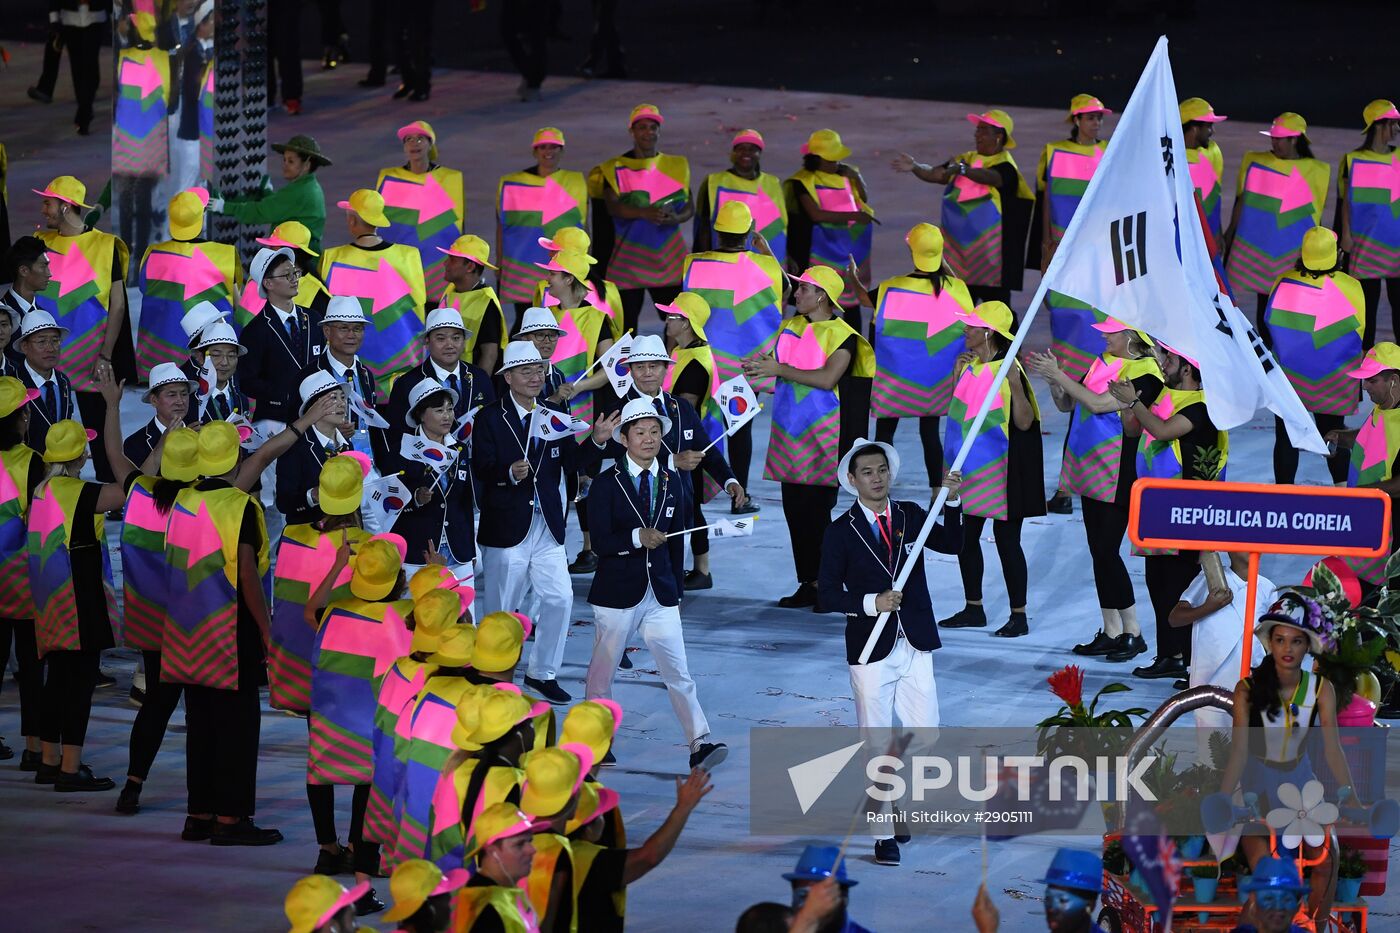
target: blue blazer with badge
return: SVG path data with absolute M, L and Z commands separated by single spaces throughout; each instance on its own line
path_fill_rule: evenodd
M 424 379 L 438 380 L 432 360 L 425 360 L 422 364 L 405 371 L 395 378 L 386 404 L 378 412 L 390 423 L 386 433 L 390 453 L 397 456 L 403 435 L 411 432 L 405 420 L 409 410 L 408 401 L 412 389 Z M 459 362 L 457 369 L 459 399 L 455 407 L 455 416 L 460 417 L 471 409 L 483 406 L 495 399 L 496 395 L 490 379 L 477 366 L 464 362 Z
M 474 528 L 474 493 L 470 467 L 470 459 L 465 447 L 458 447 L 458 453 L 452 464 L 440 477 L 424 463 L 399 456 L 397 460 L 402 482 L 411 494 L 407 505 L 395 521 L 391 530 L 405 538 L 408 550 L 407 563 L 426 564 L 428 543 L 439 546 L 445 533 L 450 562 L 458 564 L 472 563 L 476 555 Z M 432 498 L 424 505 L 419 506 L 413 492 L 423 487 L 432 487 Z
M 313 363 L 324 348 L 324 337 L 320 323 L 321 314 L 296 307 L 300 326 L 298 339 L 292 340 L 275 309 L 268 305 L 245 327 L 240 336 L 240 342 L 248 351 L 238 362 L 237 375 L 242 389 L 255 404 L 256 417 L 289 423 L 295 420 L 300 407 L 299 384 L 303 371 Z
M 78 418 L 76 402 L 67 376 L 55 368 L 53 375 L 57 385 L 55 397 L 57 412 L 50 412 L 43 395 L 29 403 L 30 418 L 25 440 L 26 445 L 41 454 L 45 451 L 47 434 L 52 425 L 61 420 Z M 17 368 L 16 377 L 29 389 L 37 388 L 28 367 L 22 363 Z
M 681 535 L 668 539 L 663 546 L 650 550 L 634 545 L 633 532 L 644 527 L 652 527 L 664 533 L 683 531 L 686 526 L 679 493 L 686 484 L 674 470 L 660 468 L 654 480 L 652 503 L 643 502 L 639 495 L 636 480 L 618 463 L 595 479 L 586 503 L 593 548 L 598 557 L 598 564 L 588 596 L 589 604 L 620 609 L 632 608 L 641 602 L 649 585 L 660 605 L 677 606 L 684 591 L 684 543 Z
M 912 553 L 913 541 L 926 518 L 926 510 L 913 502 L 890 500 L 889 510 L 893 536 L 892 550 L 867 520 L 858 501 L 832 522 L 825 534 L 819 576 L 819 604 L 827 611 L 840 611 L 848 617 L 845 632 L 848 664 L 856 664 L 877 618 L 866 613 L 865 597 L 888 591 L 907 561 L 914 559 L 914 568 L 905 586 L 900 610 L 891 615 L 869 661 L 884 659 L 894 647 L 896 631 L 902 629 L 914 649 L 924 651 L 941 647 L 921 555 Z M 963 541 L 961 508 L 947 506 L 929 534 L 925 549 L 950 554 L 959 554 Z
M 565 530 L 564 508 L 560 488 L 560 475 L 580 469 L 579 446 L 573 437 L 547 442 L 527 439 L 525 428 L 518 417 L 512 396 L 507 394 L 485 406 L 475 417 L 472 435 L 472 470 L 479 484 L 480 512 L 477 540 L 480 546 L 503 548 L 516 546 L 526 538 L 536 507 L 540 510 L 555 541 L 563 545 Z M 529 475 L 518 483 L 512 481 L 510 467 L 524 458 L 531 466 Z

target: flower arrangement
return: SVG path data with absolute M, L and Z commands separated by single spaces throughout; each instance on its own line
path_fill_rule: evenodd
M 1098 755 L 1111 755 L 1116 753 L 1114 746 L 1120 744 L 1108 730 L 1115 729 L 1132 729 L 1132 716 L 1144 717 L 1148 711 L 1144 708 L 1098 710 L 1099 702 L 1105 695 L 1130 691 L 1130 687 L 1123 683 L 1111 682 L 1099 689 L 1086 707 L 1083 698 L 1083 671 L 1077 665 L 1068 665 L 1046 678 L 1051 690 L 1064 704 L 1056 713 L 1038 723 L 1038 750 L 1042 755 L 1052 750 L 1070 751 L 1091 758 Z M 1062 733 L 1064 729 L 1086 730 L 1081 733 Z M 1126 742 L 1126 733 L 1120 739 Z
M 1335 688 L 1338 710 L 1346 710 L 1357 690 L 1358 680 L 1381 674 L 1393 680 L 1400 660 L 1400 623 L 1400 588 L 1393 589 L 1389 582 L 1375 594 L 1374 604 L 1367 602 L 1355 607 L 1349 601 L 1338 576 L 1323 563 L 1313 568 L 1310 587 L 1290 587 L 1280 598 L 1304 609 L 1304 622 L 1318 637 L 1323 650 L 1317 657 L 1317 669 Z M 1387 575 L 1400 576 L 1400 562 L 1393 556 L 1386 567 Z

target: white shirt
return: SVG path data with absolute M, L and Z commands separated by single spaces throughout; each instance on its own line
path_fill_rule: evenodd
M 659 475 L 659 466 L 657 461 L 654 457 L 649 467 L 643 468 L 628 454 L 623 459 L 624 469 L 628 476 L 629 482 L 633 482 L 635 487 L 635 481 L 643 471 L 649 472 L 651 476 L 651 482 L 654 496 Z M 641 548 L 640 533 L 640 528 L 633 530 L 632 537 L 633 548 Z
M 430 363 L 438 381 L 446 385 L 449 378 L 458 375 L 457 370 L 446 370 L 442 368 L 434 361 L 430 359 Z
M 516 399 L 514 393 L 508 390 L 508 397 L 515 410 L 517 423 L 521 422 L 529 416 L 534 409 L 525 409 Z M 512 472 L 508 472 L 508 476 L 512 485 L 518 485 L 521 481 L 517 480 Z M 525 442 L 525 446 L 528 451 L 530 439 L 528 435 L 529 428 L 527 423 L 527 436 Z M 528 460 L 528 456 L 522 451 L 522 459 Z
M 28 372 L 35 388 L 40 391 L 40 400 L 43 400 L 43 391 L 46 384 L 53 383 L 55 394 L 59 401 L 61 407 L 61 387 L 57 381 L 55 373 L 51 372 L 48 377 L 43 377 L 32 368 L 26 360 L 23 364 Z
M 352 358 L 351 364 L 347 366 L 338 360 L 327 349 L 326 354 L 326 360 L 333 375 L 342 383 L 347 383 L 346 377 L 348 372 L 351 377 L 350 382 L 355 384 L 355 375 L 354 373 L 355 365 L 358 361 L 357 357 Z M 356 383 L 356 391 L 358 394 L 358 386 Z
M 892 533 L 892 519 L 889 500 L 886 500 L 885 509 L 879 515 L 865 506 L 858 498 L 856 503 L 864 517 L 867 527 L 873 526 L 878 517 L 884 517 Z M 863 596 L 863 610 L 866 615 L 875 616 L 879 615 L 876 605 L 877 592 Z
M 655 395 L 648 395 L 638 388 L 637 391 L 640 398 L 651 400 L 654 408 L 659 401 L 663 410 L 666 408 L 663 397 L 664 393 L 659 392 Z M 732 486 L 738 486 L 737 479 L 732 477 L 724 483 L 723 489 L 728 493 Z M 674 461 L 674 452 L 668 456 L 668 465 L 675 470 Z
M 274 305 L 269 301 L 268 307 L 276 313 L 282 326 L 285 331 L 290 325 L 290 323 L 297 313 L 296 307 L 294 303 L 291 311 L 284 311 Z
M 60 22 L 64 25 L 79 27 L 84 27 L 107 22 L 107 11 L 101 8 L 93 10 L 88 3 L 80 3 L 77 10 L 58 10 L 49 12 L 49 22 Z

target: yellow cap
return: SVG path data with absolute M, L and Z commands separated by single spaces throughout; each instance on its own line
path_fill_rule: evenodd
M 473 659 L 473 666 L 479 671 L 487 673 L 500 673 L 511 670 L 518 663 L 525 637 L 524 627 L 516 616 L 508 612 L 498 611 L 489 614 L 482 619 L 478 627 Z
M 664 119 L 660 111 L 654 104 L 642 103 L 633 108 L 629 116 L 629 129 L 637 122 L 644 120 L 651 120 L 659 125 L 664 123 Z
M 428 662 L 444 667 L 466 667 L 471 664 L 476 636 L 476 629 L 471 625 L 454 622 L 445 627 L 432 654 L 427 658 Z M 422 602 L 428 604 L 430 612 L 447 614 L 452 620 L 460 616 L 460 600 L 456 594 L 445 590 L 438 590 L 425 596 Z M 415 603 L 415 617 L 419 605 Z
M 1301 248 L 1301 260 L 1305 268 L 1314 271 L 1326 272 L 1336 268 L 1338 256 L 1338 240 L 1334 231 L 1326 227 L 1316 226 L 1305 232 Z
M 176 240 L 185 241 L 192 240 L 198 237 L 204 226 L 204 218 L 207 195 L 203 200 L 194 190 L 186 190 L 178 193 L 170 199 L 168 206 L 168 215 L 171 237 Z
M 839 307 L 840 299 L 844 289 L 844 281 L 840 273 L 831 267 L 823 266 L 811 266 L 800 276 L 795 279 L 799 282 L 803 282 L 816 286 L 826 293 L 834 307 Z
M 1016 148 L 1016 143 L 1013 136 L 1014 128 L 1014 122 L 1006 111 L 999 109 L 992 109 L 979 114 L 968 114 L 967 119 L 975 124 L 986 124 L 1003 130 L 1006 137 L 1004 148 L 1008 150 Z
M 290 933 L 310 933 L 326 923 L 343 908 L 351 904 L 370 887 L 368 881 L 348 890 L 333 878 L 323 875 L 309 875 L 298 880 L 289 891 L 284 901 L 284 912 L 291 924 Z
M 531 752 L 523 759 L 525 774 L 520 800 L 520 809 L 530 815 L 543 818 L 553 817 L 565 809 L 577 790 L 586 772 L 585 761 L 591 766 L 591 753 L 586 746 L 576 745 L 571 748 L 560 747 L 546 747 Z
M 474 843 L 472 849 L 466 853 L 466 858 L 470 858 L 486 846 L 515 836 L 533 833 L 538 825 L 512 803 L 501 802 L 486 808 L 477 817 L 472 827 Z
M 141 11 L 130 14 L 133 25 L 138 35 L 147 42 L 154 42 L 156 34 L 156 18 L 151 12 Z
M 532 139 L 532 148 L 543 145 L 557 145 L 562 147 L 566 145 L 564 133 L 556 127 L 542 127 L 536 131 Z
M 86 451 L 87 444 L 96 438 L 96 432 L 85 428 L 74 420 L 66 419 L 58 422 L 51 427 L 47 435 L 43 460 L 49 463 L 64 463 L 76 460 Z
M 1366 353 L 1360 366 L 1356 369 L 1348 372 L 1349 376 L 1360 379 L 1369 378 L 1387 370 L 1400 370 L 1400 347 L 1389 341 L 1382 341 L 1377 343 Z
M 229 473 L 236 465 L 239 459 L 241 439 L 236 426 L 228 421 L 213 421 L 202 426 L 199 431 L 198 443 L 199 469 L 200 475 L 208 477 L 218 477 Z
M 373 539 L 365 542 L 350 560 L 352 575 L 350 587 L 353 595 L 361 600 L 372 601 L 381 600 L 393 591 L 401 568 L 401 558 L 393 544 L 384 539 Z
M 54 178 L 43 190 L 31 189 L 42 197 L 57 199 L 86 210 L 91 210 L 93 206 L 83 203 L 86 192 L 85 185 L 73 176 L 64 175 Z
M 836 131 L 829 129 L 822 129 L 812 133 L 802 148 L 803 154 L 814 154 L 827 161 L 838 162 L 850 156 L 851 152 L 850 148 L 844 145 L 840 136 Z
M 258 238 L 257 242 L 274 248 L 287 247 L 301 250 L 313 257 L 318 257 L 319 253 L 310 248 L 311 237 L 309 229 L 303 224 L 297 221 L 286 221 L 276 226 L 269 237 Z
M 384 212 L 385 204 L 382 195 L 375 191 L 368 189 L 358 189 L 351 194 L 348 200 L 337 202 L 337 206 L 342 209 L 353 211 L 365 222 L 377 228 L 389 227 L 390 222 Z
M 963 320 L 966 326 L 988 328 L 1010 340 L 1015 338 L 1011 331 L 1014 321 L 1013 311 L 1004 303 L 998 300 L 991 300 L 975 306 L 971 312 L 959 312 L 958 317 Z
M 468 738 L 479 745 L 486 745 L 499 739 L 513 728 L 532 717 L 533 709 L 532 704 L 520 694 L 508 689 L 491 689 L 489 693 L 483 691 L 480 699 L 477 724 Z
M 712 313 L 708 302 L 696 292 L 685 291 L 678 294 L 675 300 L 669 304 L 656 304 L 657 312 L 665 314 L 673 314 L 686 318 L 695 334 L 702 340 L 706 339 L 704 328 Z
M 430 897 L 451 892 L 463 886 L 470 874 L 463 868 L 453 869 L 445 874 L 437 865 L 427 860 L 414 858 L 402 862 L 393 869 L 389 885 L 394 902 L 393 906 L 383 914 L 382 920 L 393 922 L 404 920 L 417 912 Z
M 941 268 L 944 245 L 944 238 L 940 228 L 930 223 L 918 223 L 906 234 L 906 242 L 909 246 L 915 267 L 919 272 L 934 272 Z
M 455 578 L 447 568 L 441 565 L 430 564 L 422 567 L 412 575 L 409 581 L 409 590 L 410 596 L 415 602 L 425 594 L 439 587 L 451 585 L 455 582 Z
M 580 228 L 571 226 L 560 228 L 549 238 L 541 237 L 538 241 L 541 246 L 553 252 L 557 252 L 566 250 L 578 253 L 586 253 L 592 244 L 587 232 Z
M 724 203 L 718 211 L 714 224 L 714 230 L 719 233 L 732 234 L 746 234 L 752 229 L 753 219 L 751 210 L 747 204 L 742 201 L 732 200 Z
M 589 258 L 586 254 L 570 249 L 566 249 L 556 253 L 547 263 L 536 263 L 537 267 L 550 271 L 563 271 L 573 276 L 578 282 L 583 283 L 587 281 L 590 263 Z
M 1274 138 L 1306 137 L 1308 127 L 1304 118 L 1299 114 L 1292 112 L 1284 112 L 1277 116 L 1268 130 L 1260 131 L 1261 135 L 1265 135 Z
M 1087 94 L 1077 94 L 1072 98 L 1066 122 L 1072 122 L 1075 116 L 1086 113 L 1100 112 L 1106 115 L 1113 112 L 1105 106 L 1100 99 L 1093 95 Z
M 560 744 L 577 743 L 587 746 L 592 753 L 595 761 L 600 761 L 610 748 L 622 715 L 621 707 L 611 699 L 595 699 L 578 703 L 570 709 L 564 720 L 559 739 Z
M 199 431 L 183 426 L 169 430 L 164 440 L 159 468 L 161 477 L 170 481 L 186 483 L 194 480 L 200 475 L 199 456 Z
M 364 473 L 359 463 L 352 457 L 338 455 L 327 460 L 321 468 L 318 487 L 319 506 L 326 515 L 351 515 L 358 511 L 362 502 Z
M 1204 99 L 1197 97 L 1193 97 L 1181 101 L 1179 105 L 1179 115 L 1183 125 L 1192 122 L 1208 122 L 1212 123 L 1226 121 L 1227 117 L 1215 114 L 1212 105 Z
M 438 251 L 447 255 L 467 259 L 479 265 L 495 270 L 497 267 L 489 262 L 490 248 L 486 241 L 479 236 L 468 234 L 456 239 L 449 248 L 437 247 Z
M 1363 132 L 1368 132 L 1373 124 L 1379 120 L 1400 120 L 1400 112 L 1392 101 L 1384 99 L 1378 99 L 1370 102 L 1363 110 L 1364 127 Z
M 26 404 L 38 398 L 40 394 L 38 390 L 26 387 L 18 378 L 8 377 L 0 377 L 0 418 L 7 417 L 11 415 Z

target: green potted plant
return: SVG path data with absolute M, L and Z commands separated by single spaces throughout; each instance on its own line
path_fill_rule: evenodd
M 1367 869 L 1366 863 L 1360 851 L 1343 845 L 1339 860 L 1336 899 L 1339 903 L 1353 903 L 1359 898 L 1360 888 Z
M 1038 723 L 1037 754 L 1048 757 L 1070 754 L 1092 761 L 1101 756 L 1113 759 L 1121 754 L 1133 728 L 1132 717 L 1143 717 L 1149 712 L 1146 708 L 1112 709 L 1099 710 L 1099 701 L 1108 694 L 1130 691 L 1130 687 L 1123 683 L 1111 682 L 1102 687 L 1086 707 L 1083 698 L 1083 670 L 1075 665 L 1068 665 L 1046 678 L 1051 691 L 1065 703 L 1056 713 Z M 1112 829 L 1120 824 L 1120 804 L 1105 802 L 1103 806 L 1106 824 Z
M 1217 863 L 1202 865 L 1193 865 L 1188 869 L 1193 880 L 1194 896 L 1196 901 L 1201 904 L 1209 904 L 1215 900 L 1221 873 L 1221 866 Z M 1203 911 L 1198 914 L 1198 921 L 1205 924 L 1209 919 L 1209 913 Z

